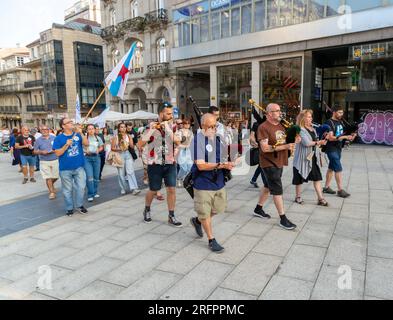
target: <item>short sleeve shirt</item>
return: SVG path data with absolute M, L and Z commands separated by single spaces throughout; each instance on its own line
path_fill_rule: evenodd
M 344 126 L 342 122 L 340 121 L 332 120 L 332 119 L 326 122 L 326 123 L 330 128 L 330 132 L 331 130 L 336 138 L 337 138 L 343 135 L 344 131 Z M 326 146 L 326 152 L 330 152 L 341 151 L 343 145 L 341 141 L 329 141 Z
M 63 155 L 59 157 L 59 167 L 60 171 L 64 171 L 75 170 L 79 168 L 84 167 L 85 161 L 83 150 L 83 140 L 81 134 L 70 135 L 68 136 L 63 133 L 56 137 L 53 146 L 53 150 L 58 150 L 62 148 L 66 144 L 67 140 L 72 139 L 73 143 L 66 151 Z
M 32 147 L 30 148 L 25 148 L 21 149 L 21 154 L 24 156 L 33 156 L 33 148 L 35 143 L 35 139 L 34 136 L 30 135 L 27 137 L 23 137 L 25 136 L 21 135 L 16 138 L 16 143 L 17 143 L 21 146 L 25 146 L 27 145 Z
M 264 140 L 268 140 L 268 144 L 271 146 L 278 146 L 286 144 L 286 133 L 285 129 L 281 124 L 275 125 L 266 120 L 258 129 L 258 133 L 257 136 L 260 141 Z M 288 165 L 288 150 L 284 150 L 273 153 L 266 153 L 260 152 L 260 164 L 262 168 L 266 168 L 273 167 L 282 168 Z
M 198 133 L 193 139 L 192 145 L 193 147 L 193 157 L 194 161 L 199 160 L 203 160 L 207 163 L 213 164 L 217 164 L 225 161 L 225 145 L 221 141 L 221 139 L 207 139 L 202 133 Z M 194 188 L 197 190 L 218 191 L 225 187 L 224 174 L 223 170 L 205 171 L 199 171 L 195 163 L 192 169 L 194 182 Z
M 50 152 L 53 151 L 53 146 L 55 138 L 54 136 L 49 136 L 47 139 L 41 136 L 42 137 L 38 138 L 35 144 L 34 149 L 36 151 L 46 151 Z M 44 155 L 39 155 L 40 160 L 43 161 L 53 161 L 58 159 L 55 153 L 50 153 L 52 154 Z

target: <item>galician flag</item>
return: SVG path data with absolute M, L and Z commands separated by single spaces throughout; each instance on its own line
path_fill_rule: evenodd
M 127 54 L 123 57 L 119 63 L 108 76 L 105 80 L 107 86 L 110 82 L 109 89 L 110 93 L 115 97 L 119 97 L 119 98 L 123 99 L 128 79 L 131 66 L 131 62 L 136 52 L 137 42 L 134 42 L 131 47 Z
M 75 121 L 77 124 L 81 124 L 82 122 L 81 111 L 81 107 L 80 103 L 79 94 L 77 94 L 76 103 L 76 110 Z

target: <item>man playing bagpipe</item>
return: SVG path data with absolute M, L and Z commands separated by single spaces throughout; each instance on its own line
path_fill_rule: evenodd
M 284 211 L 282 178 L 284 166 L 288 166 L 288 152 L 293 153 L 295 149 L 295 144 L 301 142 L 301 138 L 297 133 L 298 131 L 296 127 L 292 127 L 287 130 L 283 123 L 281 111 L 281 107 L 277 104 L 268 104 L 266 111 L 266 115 L 267 121 L 258 127 L 258 135 L 260 150 L 260 163 L 267 182 L 262 190 L 259 202 L 254 212 L 256 216 L 267 219 L 272 218 L 264 212 L 263 207 L 271 193 L 273 196 L 275 205 L 280 217 L 280 226 L 287 230 L 294 230 L 297 226 L 290 221 L 286 216 Z M 290 138 L 294 140 L 292 143 L 287 143 L 288 139 L 287 134 L 291 134 Z
M 328 142 L 324 151 L 325 151 L 329 159 L 329 169 L 327 173 L 326 180 L 325 188 L 323 190 L 324 193 L 331 194 L 336 194 L 336 191 L 332 190 L 330 187 L 333 177 L 333 173 L 335 173 L 335 178 L 338 188 L 337 195 L 342 198 L 347 198 L 351 195 L 343 189 L 342 180 L 343 182 L 342 172 L 343 170 L 341 162 L 341 157 L 343 145 L 343 141 L 348 141 L 352 142 L 357 137 L 356 132 L 349 135 L 345 135 L 345 126 L 343 122 L 344 112 L 343 108 L 339 106 L 332 107 L 333 117 L 325 124 L 330 127 L 329 133 L 327 137 Z

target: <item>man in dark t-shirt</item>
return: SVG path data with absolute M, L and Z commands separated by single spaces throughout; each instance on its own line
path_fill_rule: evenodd
M 25 184 L 29 181 L 28 177 L 28 170 L 30 174 L 30 182 L 36 183 L 34 176 L 35 169 L 36 163 L 36 157 L 33 153 L 34 149 L 35 140 L 34 136 L 30 135 L 29 128 L 23 127 L 21 131 L 22 134 L 16 138 L 15 148 L 21 150 L 21 163 L 23 168 L 23 172 L 24 178 L 22 183 Z
M 344 190 L 343 191 L 342 182 L 342 172 L 343 170 L 341 162 L 341 158 L 343 143 L 344 140 L 352 141 L 356 138 L 356 134 L 350 135 L 344 135 L 344 125 L 342 121 L 344 115 L 344 111 L 342 107 L 338 106 L 333 107 L 333 117 L 325 124 L 330 127 L 330 131 L 327 137 L 328 141 L 329 141 L 326 146 L 326 153 L 329 159 L 329 167 L 326 178 L 326 183 L 323 192 L 329 194 L 336 194 L 336 191 L 332 190 L 330 187 L 333 177 L 333 172 L 335 175 L 335 179 L 337 184 L 338 190 L 337 195 L 342 198 L 346 198 L 351 195 Z
M 254 212 L 254 214 L 261 218 L 270 219 L 270 215 L 266 214 L 262 208 L 272 193 L 275 205 L 280 217 L 280 226 L 287 230 L 294 230 L 297 226 L 290 221 L 286 216 L 284 212 L 282 178 L 284 166 L 288 166 L 288 151 L 293 151 L 296 144 L 286 144 L 286 133 L 285 129 L 281 124 L 281 107 L 277 104 L 269 104 L 267 107 L 267 121 L 262 124 L 258 129 L 258 135 L 260 150 L 260 163 L 267 181 L 262 192 L 257 206 Z M 298 137 L 295 142 L 300 144 L 300 138 Z

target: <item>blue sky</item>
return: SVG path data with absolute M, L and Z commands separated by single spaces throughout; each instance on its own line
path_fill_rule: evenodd
M 50 28 L 53 22 L 60 23 L 64 23 L 64 10 L 73 5 L 76 0 L 1 0 L 0 13 L 0 48 L 9 47 L 15 47 L 17 42 L 23 46 L 28 44 L 39 38 L 39 33 Z

